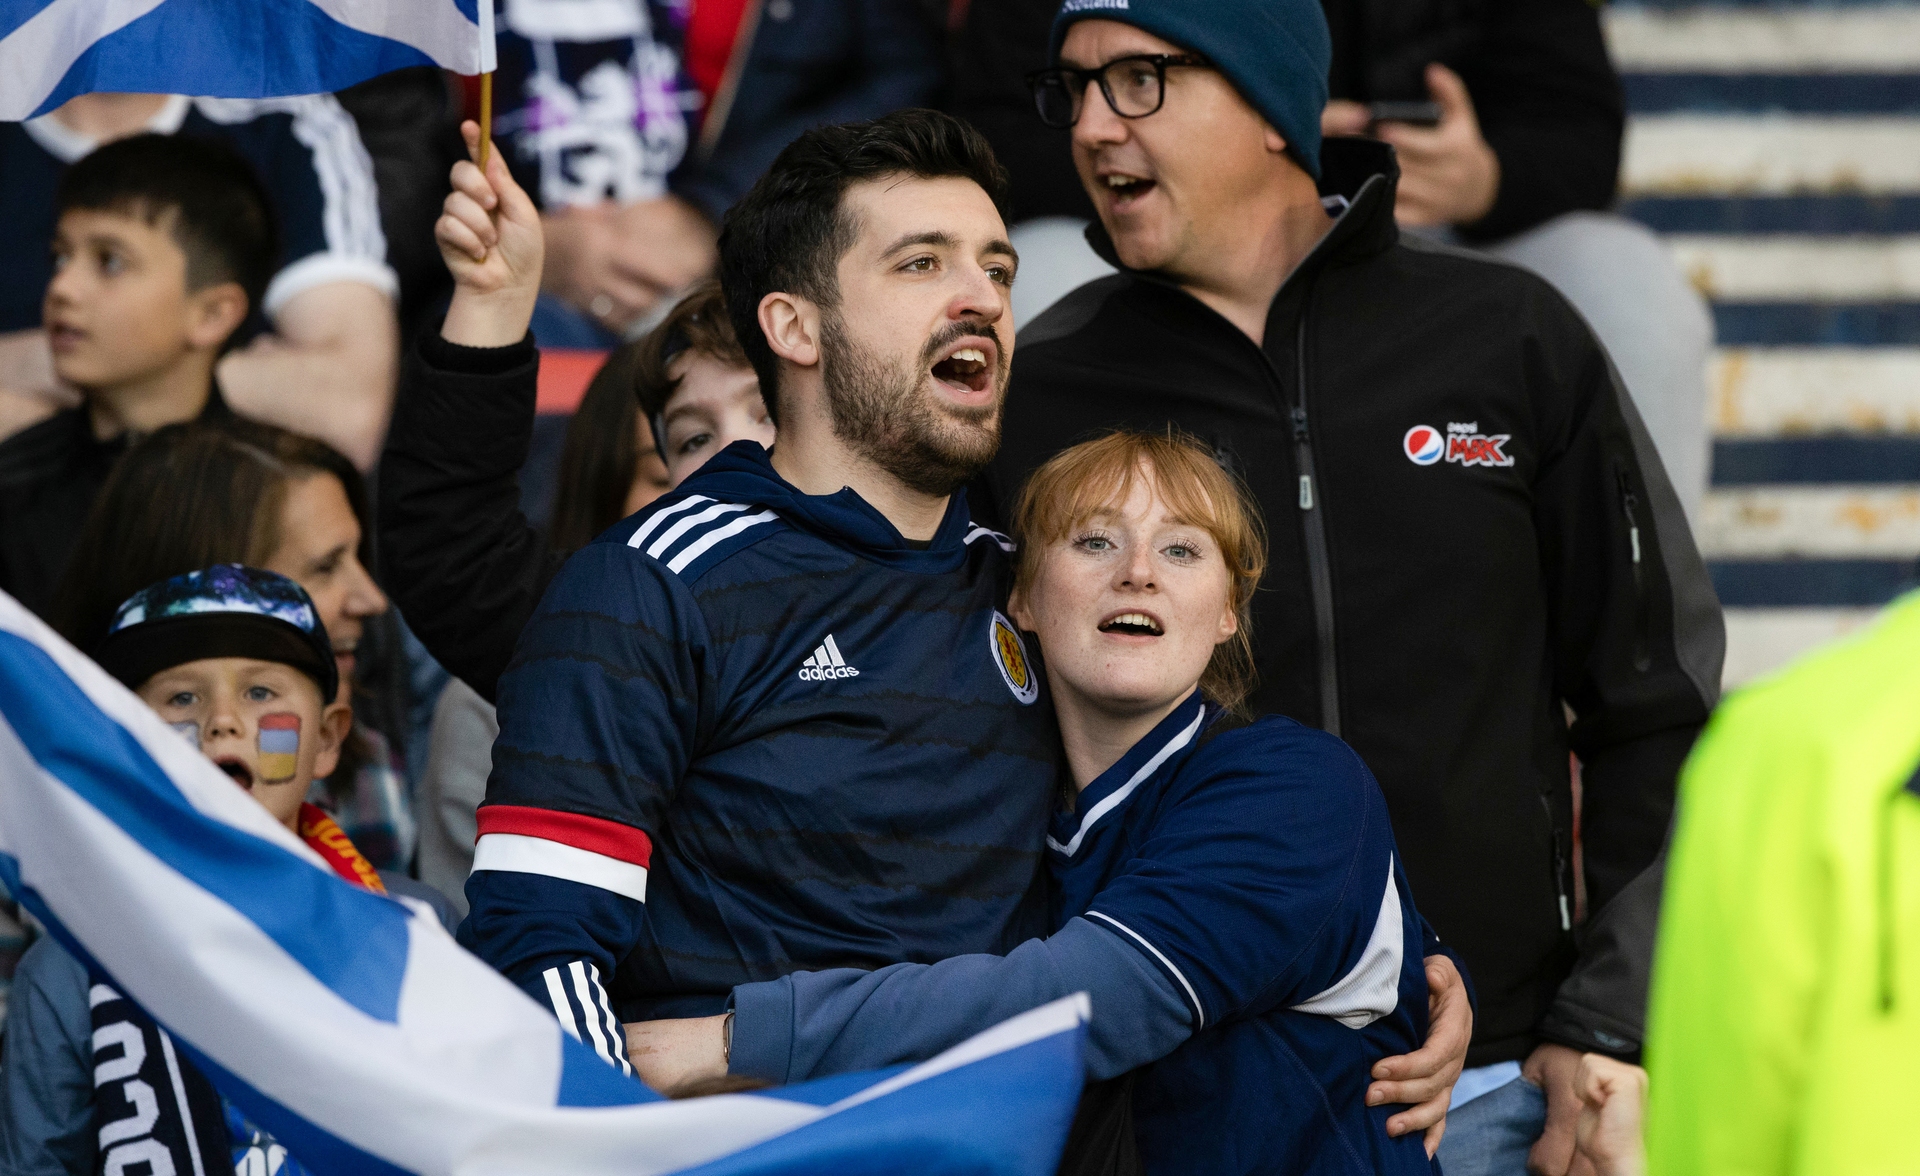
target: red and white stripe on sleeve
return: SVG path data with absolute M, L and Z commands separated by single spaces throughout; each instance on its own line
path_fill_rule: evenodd
M 652 842 L 644 831 L 615 821 L 578 814 L 520 806 L 487 805 L 477 811 L 478 831 L 473 871 L 495 871 L 537 874 L 594 886 L 644 903 Z

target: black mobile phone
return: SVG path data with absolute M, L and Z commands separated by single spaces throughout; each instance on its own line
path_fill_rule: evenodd
M 1436 126 L 1442 118 L 1439 104 L 1429 101 L 1384 101 L 1372 103 L 1369 108 L 1372 122 L 1397 122 L 1428 127 Z

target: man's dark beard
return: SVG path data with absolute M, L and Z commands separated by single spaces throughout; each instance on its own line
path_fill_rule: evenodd
M 849 340 L 838 312 L 827 312 L 822 323 L 823 373 L 826 399 L 835 435 L 909 488 L 933 496 L 945 496 L 967 483 L 988 464 L 999 447 L 1000 403 L 978 408 L 936 405 L 921 387 L 940 349 L 966 334 L 999 340 L 991 325 L 954 324 L 929 340 L 915 369 L 896 372 L 882 359 Z M 1004 391 L 1005 353 L 1001 348 L 1001 369 L 995 376 Z

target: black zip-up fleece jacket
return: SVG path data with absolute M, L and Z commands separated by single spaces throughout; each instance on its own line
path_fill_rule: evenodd
M 1589 328 L 1545 281 L 1516 267 L 1399 236 L 1392 217 L 1396 169 L 1384 144 L 1349 139 L 1325 145 L 1323 190 L 1353 203 L 1275 296 L 1262 346 L 1170 281 L 1128 271 L 1081 286 L 1020 333 L 999 455 L 974 492 L 976 516 L 1004 521 L 1027 474 L 1065 447 L 1114 426 L 1196 433 L 1246 480 L 1266 513 L 1272 560 L 1253 607 L 1258 713 L 1281 713 L 1339 734 L 1360 752 L 1382 784 L 1421 911 L 1469 964 L 1479 999 L 1471 1066 L 1523 1057 L 1542 1038 L 1630 1057 L 1638 1050 L 1652 919 L 1602 909 L 1656 859 L 1668 828 L 1677 769 L 1716 699 L 1725 638 L 1718 601 L 1646 431 Z M 1598 933 L 1584 959 L 1569 917 L 1573 898 L 1569 748 L 1583 761 L 1585 882 Z M 1658 903 L 1657 877 L 1632 892 Z M 1111 261 L 1114 253 L 1096 225 L 1089 235 Z

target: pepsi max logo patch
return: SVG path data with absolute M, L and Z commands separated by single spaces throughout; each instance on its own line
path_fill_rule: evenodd
M 1437 429 L 1427 425 L 1416 425 L 1407 431 L 1403 440 L 1403 450 L 1410 461 L 1419 466 L 1429 466 L 1441 460 L 1446 448 L 1446 439 Z
M 1430 425 L 1417 425 L 1408 430 L 1403 439 L 1403 451 L 1410 461 L 1419 466 L 1430 466 L 1443 460 L 1467 466 L 1512 467 L 1515 459 L 1503 448 L 1511 441 L 1511 434 L 1480 434 L 1477 422 L 1449 422 L 1445 434 Z

